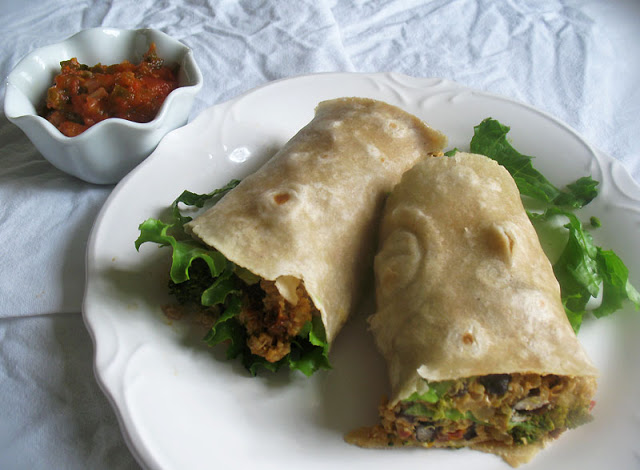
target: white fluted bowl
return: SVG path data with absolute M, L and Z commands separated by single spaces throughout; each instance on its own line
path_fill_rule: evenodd
M 80 32 L 61 42 L 34 50 L 18 63 L 7 79 L 4 111 L 8 119 L 22 129 L 42 155 L 57 168 L 88 182 L 100 184 L 114 184 L 152 153 L 164 135 L 186 123 L 195 97 L 201 88 L 203 77 L 190 49 L 183 44 L 158 30 L 150 29 L 126 30 L 106 28 L 95 28 Z M 168 95 L 155 118 L 148 123 L 139 123 L 117 118 L 109 118 L 96 124 L 77 136 L 68 138 L 37 112 L 46 99 L 47 90 L 53 83 L 53 79 L 60 71 L 60 62 L 75 57 L 83 64 L 118 64 L 126 59 L 137 64 L 152 42 L 156 44 L 158 56 L 164 59 L 166 65 L 179 64 L 178 87 Z

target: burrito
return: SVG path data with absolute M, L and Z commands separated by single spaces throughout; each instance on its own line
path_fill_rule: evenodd
M 402 174 L 422 156 L 441 153 L 446 144 L 446 137 L 409 113 L 383 102 L 362 98 L 343 98 L 322 102 L 316 107 L 315 117 L 256 172 L 247 177 L 216 204 L 186 225 L 185 230 L 195 239 L 224 256 L 234 266 L 242 299 L 240 308 L 232 314 L 223 311 L 220 317 L 242 332 L 244 364 L 256 360 L 272 364 L 282 364 L 292 359 L 292 351 L 309 338 L 309 325 L 319 326 L 314 345 L 331 344 L 357 302 L 368 274 L 372 269 L 377 228 L 385 197 L 398 182 Z M 293 361 L 299 360 L 300 352 L 295 352 Z
M 365 447 L 417 446 L 424 447 L 468 447 L 496 454 L 513 466 L 529 461 L 545 444 L 566 430 L 590 421 L 596 384 L 597 371 L 578 341 L 561 304 L 559 285 L 521 202 L 520 194 L 509 172 L 494 161 L 482 155 L 459 153 L 452 157 L 427 157 L 406 173 L 385 204 L 380 230 L 380 249 L 375 258 L 376 313 L 368 320 L 377 346 L 387 363 L 391 388 L 390 397 L 379 406 L 380 424 L 355 430 L 345 437 L 348 442 Z

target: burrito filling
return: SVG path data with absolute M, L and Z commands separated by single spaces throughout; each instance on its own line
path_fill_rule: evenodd
M 297 302 L 293 304 L 284 298 L 277 288 L 274 281 L 261 280 L 256 284 L 250 287 L 245 294 L 242 311 L 238 316 L 238 321 L 245 327 L 247 334 L 247 344 L 252 354 L 263 357 L 270 362 L 277 362 L 291 352 L 291 342 L 302 330 L 305 324 L 311 321 L 314 315 L 319 316 L 320 312 L 316 309 L 307 293 L 303 283 L 299 284 L 296 290 Z
M 466 378 L 458 380 L 426 383 L 428 390 L 423 393 L 416 392 L 391 408 L 384 402 L 380 407 L 381 424 L 365 431 L 368 439 L 375 441 L 379 445 L 407 445 L 429 447 L 456 447 L 482 445 L 516 446 L 535 443 L 545 438 L 555 439 L 564 431 L 591 421 L 592 397 L 596 387 L 595 378 L 573 378 L 564 376 L 514 373 L 516 374 L 497 374 Z M 354 431 L 355 441 L 364 430 Z
M 235 317 L 235 322 L 244 329 L 246 345 L 252 354 L 263 358 L 272 363 L 278 362 L 291 352 L 291 344 L 302 331 L 307 323 L 312 321 L 314 316 L 320 316 L 319 310 L 315 307 L 302 282 L 296 282 L 295 295 L 286 299 L 274 281 L 262 279 L 249 271 L 235 266 L 233 279 L 235 285 L 232 289 L 240 294 L 241 299 L 240 308 Z M 220 309 L 214 309 L 202 304 L 202 296 L 205 290 L 216 281 L 210 273 L 206 262 L 200 259 L 194 259 L 189 270 L 190 279 L 180 283 L 169 280 L 169 291 L 181 304 L 191 308 L 196 304 L 201 312 L 206 312 L 214 316 L 212 327 L 220 317 Z
M 211 347 L 220 343 L 231 343 L 227 353 L 230 358 L 242 353 L 244 364 L 253 374 L 258 363 L 270 369 L 276 369 L 289 360 L 306 362 L 312 357 L 321 362 L 320 367 L 329 367 L 319 358 L 326 353 L 324 340 L 325 334 L 320 314 L 306 290 L 303 282 L 297 281 L 292 299 L 292 293 L 282 294 L 275 281 L 262 279 L 250 272 L 231 263 L 233 272 L 225 281 L 227 293 L 223 298 L 214 300 L 204 293 L 213 286 L 221 286 L 219 279 L 212 275 L 206 262 L 196 257 L 189 268 L 189 279 L 178 283 L 171 279 L 169 283 L 169 291 L 185 309 L 197 311 L 196 319 L 200 324 L 203 314 L 211 317 L 210 328 L 205 340 Z M 176 305 L 168 309 L 175 315 Z M 301 366 L 302 372 L 308 372 Z

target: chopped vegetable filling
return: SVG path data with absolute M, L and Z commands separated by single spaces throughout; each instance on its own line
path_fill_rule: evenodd
M 497 443 L 508 446 L 534 443 L 544 438 L 556 438 L 567 429 L 576 427 L 591 420 L 590 409 L 592 405 L 590 398 L 595 390 L 595 380 L 588 378 L 573 378 L 554 375 L 516 374 L 497 374 L 428 384 L 429 390 L 424 394 L 414 393 L 391 409 L 384 403 L 380 406 L 381 424 L 372 431 L 388 441 L 389 445 L 410 445 L 444 447 L 456 447 L 490 443 Z

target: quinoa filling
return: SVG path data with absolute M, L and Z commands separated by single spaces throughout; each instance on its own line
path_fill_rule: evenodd
M 385 402 L 380 406 L 381 426 L 377 433 L 386 435 L 389 445 L 415 445 L 431 447 L 463 447 L 489 443 L 510 446 L 534 443 L 544 438 L 556 438 L 567 429 L 574 428 L 591 420 L 592 397 L 595 391 L 595 380 L 590 378 L 573 378 L 564 376 L 514 373 L 480 376 L 451 381 L 434 382 L 428 383 L 428 391 L 424 393 L 415 393 L 390 408 Z
M 274 281 L 262 280 L 245 291 L 242 310 L 238 317 L 239 322 L 247 329 L 247 344 L 252 354 L 263 357 L 270 362 L 277 362 L 290 353 L 292 340 L 300 333 L 306 323 L 311 321 L 313 316 L 320 316 L 319 312 L 315 307 L 302 283 L 298 284 L 296 291 L 299 301 L 294 305 L 285 299 L 276 288 Z

